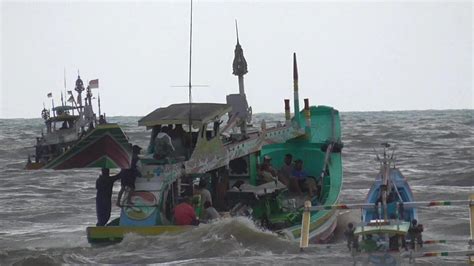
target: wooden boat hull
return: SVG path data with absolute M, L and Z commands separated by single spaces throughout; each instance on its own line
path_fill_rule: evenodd
M 313 176 L 319 176 L 323 170 L 324 166 L 326 153 L 325 148 L 329 140 L 340 140 L 341 136 L 339 116 L 337 111 L 329 107 L 321 106 L 316 107 L 311 107 L 311 130 L 307 129 L 307 133 L 305 137 L 289 141 L 283 144 L 266 145 L 262 150 L 262 154 L 271 156 L 273 161 L 283 161 L 283 157 L 288 153 L 292 154 L 294 159 L 302 159 L 304 163 L 304 168 Z M 327 172 L 322 183 L 322 194 L 318 199 L 314 198 L 312 201 L 313 206 L 317 204 L 322 205 L 334 205 L 338 203 L 343 179 L 341 151 L 340 148 L 329 153 L 328 159 Z M 331 237 L 336 227 L 338 212 L 335 210 L 321 210 L 311 212 L 309 235 L 310 241 L 318 243 L 325 242 Z M 301 223 L 297 223 L 290 227 L 278 232 L 287 238 L 294 241 L 299 241 L 301 234 Z
M 406 179 L 400 171 L 396 168 L 390 168 L 389 170 L 390 178 L 396 186 L 400 194 L 401 198 L 403 202 L 411 202 L 415 201 L 414 198 L 413 193 Z M 379 198 L 380 188 L 382 181 L 381 174 L 379 174 L 376 179 L 368 193 L 366 200 L 367 203 L 374 203 L 374 209 L 364 209 L 363 214 L 363 219 L 367 222 L 377 218 L 377 214 L 375 208 L 375 204 Z M 404 221 L 410 222 L 414 219 L 418 219 L 417 211 L 416 208 L 405 208 L 401 216 Z M 396 215 L 395 213 L 396 203 L 394 202 L 392 203 L 388 203 L 388 216 L 392 215 Z
M 86 232 L 89 243 L 101 243 L 116 242 L 120 242 L 126 234 L 135 234 L 147 236 L 153 236 L 162 234 L 167 233 L 178 233 L 190 230 L 196 226 L 192 226 L 164 225 L 162 226 L 149 226 L 145 227 L 127 226 L 101 226 L 87 227 Z
M 128 138 L 122 130 L 117 124 L 106 124 L 99 125 L 83 137 L 69 149 L 60 155 L 45 164 L 37 163 L 28 163 L 25 168 L 28 169 L 51 169 L 60 170 L 78 168 L 120 168 L 124 169 L 129 168 L 131 157 L 131 145 L 128 141 Z
M 342 184 L 342 169 L 341 146 L 328 152 L 328 143 L 340 143 L 341 133 L 339 116 L 338 111 L 326 106 L 319 106 L 311 108 L 311 126 L 305 128 L 306 134 L 289 140 L 284 143 L 268 144 L 263 146 L 258 156 L 262 157 L 268 155 L 272 157 L 274 162 L 283 163 L 283 158 L 287 153 L 291 153 L 295 159 L 303 159 L 306 170 L 313 176 L 320 176 L 322 172 L 326 172 L 322 184 L 322 195 L 312 199 L 313 204 L 337 204 Z M 127 233 L 135 233 L 143 235 L 155 235 L 167 232 L 179 232 L 184 227 L 170 225 L 171 216 L 166 218 L 164 203 L 168 196 L 167 192 L 172 184 L 182 175 L 183 170 L 182 163 L 162 165 L 145 164 L 142 168 L 142 175 L 147 178 L 136 179 L 136 196 L 143 206 L 135 207 L 140 209 L 139 214 L 151 214 L 139 219 L 135 217 L 129 217 L 131 212 L 126 208 L 122 209 L 120 221 L 117 226 L 95 227 L 88 227 L 88 238 L 91 243 L 109 240 L 119 240 Z M 268 229 L 275 231 L 283 237 L 295 241 L 299 241 L 301 232 L 301 223 L 298 219 L 303 215 L 301 209 L 288 211 L 278 208 L 277 204 L 271 207 L 272 212 L 268 217 L 264 215 L 265 211 L 261 208 L 266 204 L 261 204 L 253 211 L 253 219 L 260 222 L 265 216 L 272 226 Z M 310 239 L 314 242 L 324 242 L 330 238 L 337 224 L 337 211 L 333 210 L 312 211 L 310 218 Z M 256 168 L 257 161 L 253 161 L 251 168 Z M 300 124 L 304 125 L 304 119 L 302 115 Z M 280 165 L 274 165 L 276 169 Z

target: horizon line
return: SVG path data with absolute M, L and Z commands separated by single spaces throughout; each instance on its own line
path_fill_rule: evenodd
M 399 110 L 378 110 L 356 111 L 341 111 L 337 110 L 341 113 L 370 113 L 391 112 L 417 112 L 438 111 L 474 111 L 474 108 L 462 108 L 458 109 L 421 109 Z M 0 117 L 1 120 L 27 119 L 43 119 L 40 117 L 10 117 L 6 118 L 4 117 Z M 112 116 L 107 115 L 107 117 L 142 117 L 146 116 L 146 114 L 144 115 L 110 115 Z M 254 115 L 259 114 L 284 114 L 284 112 L 259 112 L 254 114 Z M 325 105 L 321 105 L 319 106 L 323 106 Z

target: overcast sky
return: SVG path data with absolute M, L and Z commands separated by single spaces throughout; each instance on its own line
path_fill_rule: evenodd
M 232 75 L 232 62 L 236 40 L 234 19 L 238 20 L 240 42 L 247 60 L 249 73 L 245 76 L 245 87 L 248 100 L 254 112 L 284 112 L 283 98 L 292 98 L 292 53 L 297 52 L 300 77 L 300 98 L 310 98 L 311 105 L 330 105 L 342 111 L 461 109 L 474 107 L 472 56 L 473 7 L 471 2 L 364 2 L 268 2 L 238 1 L 222 3 L 218 1 L 194 1 L 193 83 L 210 86 L 193 89 L 193 100 L 197 102 L 224 102 L 227 94 L 238 92 L 237 77 Z M 78 68 L 84 81 L 99 78 L 102 109 L 109 115 L 144 115 L 158 107 L 188 100 L 186 88 L 171 87 L 175 85 L 186 85 L 188 81 L 189 1 L 151 2 L 140 1 L 134 2 L 17 2 L 1 1 L 1 67 L 0 118 L 39 117 L 44 102 L 50 107 L 46 94 L 52 91 L 57 105 L 63 85 L 63 72 L 66 67 L 68 91 L 73 88 Z

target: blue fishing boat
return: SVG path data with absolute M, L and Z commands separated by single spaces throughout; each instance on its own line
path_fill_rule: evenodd
M 417 213 L 417 209 L 413 207 L 405 207 L 403 203 L 415 201 L 412 191 L 405 176 L 401 172 L 395 165 L 393 158 L 393 152 L 390 158 L 387 154 L 387 150 L 391 145 L 387 143 L 383 143 L 383 158 L 380 158 L 377 154 L 377 159 L 380 163 L 380 171 L 376 177 L 369 191 L 366 199 L 366 203 L 374 205 L 374 208 L 364 209 L 363 211 L 362 218 L 363 222 L 368 223 L 373 220 L 382 219 L 386 220 L 391 219 L 398 219 L 405 222 L 411 222 L 418 219 Z M 379 208 L 375 206 L 379 204 Z
M 377 153 L 377 160 L 380 164 L 380 170 L 368 193 L 366 200 L 367 207 L 362 209 L 361 222 L 354 230 L 355 244 L 351 248 L 355 264 L 358 260 L 364 263 L 375 265 L 399 265 L 404 257 L 410 257 L 408 250 L 408 244 L 415 250 L 422 246 L 422 241 L 421 234 L 423 230 L 422 225 L 417 223 L 417 210 L 415 206 L 405 206 L 406 203 L 414 202 L 414 196 L 406 178 L 399 169 L 395 167 L 394 158 L 394 149 L 389 156 L 390 143 L 382 143 L 383 151 L 382 158 Z M 361 238 L 360 247 L 358 244 L 359 235 Z M 365 251 L 361 254 L 357 251 Z M 407 243 L 407 237 L 410 243 Z

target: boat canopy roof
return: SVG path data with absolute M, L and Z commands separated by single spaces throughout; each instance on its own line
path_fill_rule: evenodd
M 52 109 L 55 111 L 62 112 L 71 110 L 75 109 L 79 109 L 73 106 L 57 106 Z
M 62 115 L 51 117 L 48 119 L 48 121 L 53 122 L 57 122 L 66 121 L 75 120 L 79 119 L 79 116 L 75 115 L 72 115 L 64 114 Z
M 173 104 L 167 107 L 157 109 L 142 118 L 138 122 L 138 126 L 143 126 L 152 127 L 157 125 L 170 124 L 189 124 L 189 116 L 190 108 L 189 103 L 181 103 L 179 104 Z M 213 103 L 191 103 L 191 119 L 193 125 L 201 125 L 220 117 L 231 110 L 231 106 L 227 104 Z

